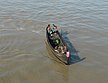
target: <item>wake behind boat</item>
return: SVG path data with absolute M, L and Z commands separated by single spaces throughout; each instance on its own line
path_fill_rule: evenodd
M 47 42 L 50 48 L 51 48 L 51 52 L 62 62 L 68 65 L 69 65 L 69 61 L 70 53 L 68 50 L 68 48 L 62 37 L 57 28 L 58 27 L 53 24 L 53 27 L 50 26 L 50 23 L 46 28 L 46 34 Z

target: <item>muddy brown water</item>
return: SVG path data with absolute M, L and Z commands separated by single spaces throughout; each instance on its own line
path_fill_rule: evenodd
M 40 0 L 10 0 L 4 1 L 6 0 L 0 0 L 0 83 L 108 83 L 108 1 L 106 0 L 98 1 L 100 0 L 67 0 L 69 1 L 63 0 L 46 0 L 48 1 Z M 45 43 L 45 28 L 49 23 L 53 24 L 53 23 L 57 25 L 61 33 L 62 30 L 63 32 L 63 36 L 65 41 L 67 42 L 72 54 L 71 59 L 71 65 L 68 66 L 61 63 L 52 55 L 48 47 Z M 84 58 L 85 56 L 85 59 L 80 61 L 80 59 Z M 78 51 L 79 52 L 74 52 L 74 51 Z

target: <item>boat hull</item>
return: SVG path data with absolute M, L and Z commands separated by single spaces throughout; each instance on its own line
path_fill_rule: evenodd
M 54 56 L 60 60 L 62 62 L 67 65 L 69 65 L 69 56 L 67 59 L 66 54 L 62 54 L 55 51 L 54 47 L 52 46 L 51 42 L 47 28 L 46 29 L 46 37 L 47 43 L 50 48 L 50 49 Z M 67 45 L 66 44 L 63 40 L 61 35 L 60 35 L 59 31 L 55 32 L 57 33 L 63 45 L 65 45 L 67 49 Z

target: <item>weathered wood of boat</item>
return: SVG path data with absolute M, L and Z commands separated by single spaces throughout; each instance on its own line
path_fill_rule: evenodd
M 47 42 L 49 46 L 51 49 L 50 49 L 53 54 L 62 62 L 68 65 L 69 65 L 69 60 L 70 54 L 68 50 L 68 48 L 61 35 L 57 29 L 57 25 L 56 27 L 53 23 L 53 31 L 51 27 L 50 28 L 50 23 L 46 28 L 46 34 Z

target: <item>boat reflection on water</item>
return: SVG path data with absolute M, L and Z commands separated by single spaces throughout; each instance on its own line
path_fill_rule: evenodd
M 86 60 L 86 57 L 82 58 L 80 58 L 78 54 L 79 50 L 78 52 L 72 43 L 71 43 L 67 35 L 70 33 L 66 32 L 63 32 L 61 29 L 61 33 L 62 37 L 66 43 L 70 52 L 70 56 L 69 61 L 70 65 L 73 64 L 83 61 L 85 58 Z
M 44 43 L 46 43 L 46 47 L 48 52 L 48 59 L 49 57 L 52 61 L 52 64 L 51 64 L 55 70 L 58 74 L 58 76 L 59 74 L 61 78 L 63 78 L 64 83 L 69 83 L 69 67 L 70 66 L 66 65 L 58 59 L 57 60 L 57 56 L 56 58 L 55 56 L 51 51 L 49 46 L 47 42 Z

